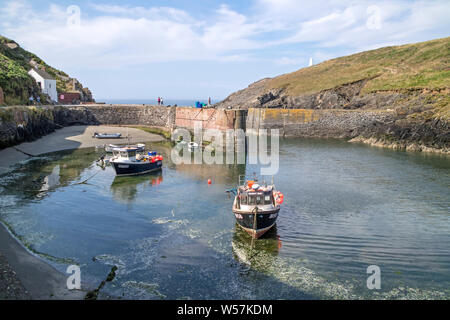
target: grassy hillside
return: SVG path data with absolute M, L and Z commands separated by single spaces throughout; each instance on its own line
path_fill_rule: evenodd
M 39 90 L 33 78 L 29 76 L 27 72 L 34 66 L 38 66 L 41 69 L 43 69 L 55 79 L 57 84 L 57 92 L 69 92 L 73 90 L 72 78 L 64 72 L 54 68 L 47 64 L 36 55 L 23 49 L 14 41 L 0 35 L 0 86 L 3 90 L 5 95 L 5 102 L 7 105 L 22 104 L 26 104 L 30 95 L 36 96 L 40 95 Z M 86 95 L 86 101 L 92 98 L 89 91 L 76 81 L 77 90 L 81 91 L 82 95 Z M 41 94 L 41 101 L 46 101 Z
M 312 93 L 365 79 L 369 79 L 364 88 L 362 93 L 376 92 L 382 90 L 423 89 L 441 89 L 450 87 L 450 37 L 446 38 L 413 44 L 377 49 L 326 61 L 317 65 L 277 77 L 268 81 L 267 88 L 285 88 L 287 93 L 295 96 Z
M 4 92 L 6 104 L 25 104 L 30 95 L 34 93 L 38 94 L 39 90 L 34 80 L 28 74 L 24 68 L 20 64 L 0 53 L 0 86 Z

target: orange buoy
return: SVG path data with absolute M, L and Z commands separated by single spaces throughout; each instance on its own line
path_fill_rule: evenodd
M 284 195 L 279 191 L 277 191 L 274 195 L 276 203 L 280 205 L 284 202 Z
M 208 179 L 208 185 L 211 185 L 212 184 L 212 180 L 210 179 Z

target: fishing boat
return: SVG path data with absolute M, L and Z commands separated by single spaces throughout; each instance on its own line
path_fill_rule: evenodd
M 126 146 L 122 146 L 111 144 L 105 146 L 105 152 L 109 153 L 113 153 L 114 149 L 118 149 L 123 148 Z M 142 152 L 146 150 L 145 149 L 146 145 L 144 144 L 139 144 L 135 145 L 131 145 L 130 147 L 136 148 L 138 152 Z
M 163 157 L 155 152 L 149 152 L 145 156 L 142 151 L 141 153 L 138 148 L 130 146 L 126 146 L 128 147 L 118 148 L 113 150 L 113 157 L 109 159 L 109 163 L 113 166 L 117 176 L 126 176 L 139 175 L 161 170 L 162 168 Z
M 121 138 L 122 134 L 120 133 L 98 133 L 96 131 L 93 135 L 93 138 L 102 139 L 117 139 Z
M 275 185 L 264 183 L 260 185 L 257 179 L 246 181 L 240 177 L 238 188 L 226 191 L 235 194 L 232 210 L 235 216 L 238 225 L 254 238 L 258 239 L 275 225 L 282 204 L 284 200 L 284 196 L 281 192 L 276 190 Z

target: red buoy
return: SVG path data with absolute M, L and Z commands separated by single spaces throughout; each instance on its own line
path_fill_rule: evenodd
M 211 185 L 212 184 L 212 180 L 210 179 L 208 179 L 208 185 Z

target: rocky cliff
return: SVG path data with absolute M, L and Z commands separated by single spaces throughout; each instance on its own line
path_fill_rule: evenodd
M 450 133 L 449 129 L 450 111 L 450 37 L 415 44 L 377 49 L 327 61 L 317 65 L 274 78 L 267 78 L 254 83 L 247 88 L 232 94 L 221 102 L 215 105 L 216 108 L 259 109 L 298 109 L 329 110 L 321 113 L 322 117 L 328 113 L 328 123 L 334 123 L 328 127 L 321 123 L 312 131 L 313 123 L 309 123 L 308 130 L 291 130 L 288 135 L 305 136 L 332 136 L 348 138 L 377 145 L 385 145 L 395 148 L 428 151 L 432 149 L 438 151 L 449 150 Z M 346 128 L 349 114 L 357 119 L 362 116 L 365 120 Z M 358 112 L 350 113 L 336 113 L 331 110 L 352 110 Z M 380 112 L 389 116 L 379 118 Z M 340 126 L 340 130 L 334 130 Z
M 2 88 L 4 100 L 0 105 L 4 104 L 9 105 L 25 105 L 31 95 L 35 98 L 39 97 L 43 103 L 50 103 L 48 97 L 42 94 L 34 79 L 28 75 L 28 71 L 34 67 L 44 70 L 56 80 L 58 93 L 69 92 L 80 92 L 82 102 L 95 102 L 89 89 L 84 87 L 77 79 L 71 77 L 64 72 L 56 69 L 48 65 L 41 59 L 32 53 L 25 50 L 12 40 L 0 36 L 0 88 Z

